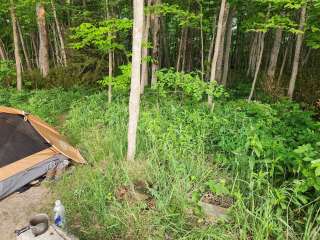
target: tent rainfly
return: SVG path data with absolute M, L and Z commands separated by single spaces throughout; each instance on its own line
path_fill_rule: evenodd
M 43 175 L 48 171 L 64 160 L 69 159 L 75 163 L 84 164 L 86 162 L 78 150 L 73 147 L 53 128 L 37 117 L 16 109 L 0 106 L 0 200 L 37 178 Z

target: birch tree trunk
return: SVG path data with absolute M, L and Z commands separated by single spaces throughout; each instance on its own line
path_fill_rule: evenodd
M 278 28 L 276 31 L 273 47 L 272 47 L 270 60 L 267 72 L 267 80 L 271 85 L 274 81 L 274 79 L 277 65 L 278 61 L 278 58 L 280 50 L 282 37 L 283 30 L 282 28 Z
M 222 82 L 222 68 L 224 60 L 225 39 L 225 35 L 227 24 L 228 18 L 230 6 L 228 2 L 226 2 L 226 5 L 224 13 L 222 28 L 222 31 L 221 40 L 218 52 L 218 59 L 216 73 L 216 80 L 220 85 Z
M 108 70 L 109 83 L 108 86 L 108 103 L 110 104 L 112 101 L 112 87 L 111 80 L 113 76 L 113 51 L 110 49 L 108 53 L 108 65 L 109 63 Z M 106 0 L 106 16 L 109 21 L 110 18 L 110 13 L 109 0 Z M 111 35 L 112 34 L 108 33 L 108 36 L 111 40 Z
M 45 18 L 46 14 L 44 6 L 42 3 L 39 3 L 36 10 L 37 14 L 37 18 L 39 34 L 40 45 L 39 48 L 39 62 L 40 70 L 42 74 L 43 77 L 47 77 L 47 76 L 49 72 L 49 63 L 48 40 L 48 36 L 46 28 L 46 20 Z
M 30 72 L 31 68 L 32 70 L 31 66 L 28 53 L 26 48 L 24 39 L 22 33 L 20 25 L 18 19 L 17 21 L 17 26 L 20 39 L 21 44 L 25 59 L 27 67 L 27 68 Z
M 300 58 L 301 48 L 303 41 L 303 34 L 298 34 L 296 44 L 295 52 L 294 56 L 292 72 L 290 80 L 288 92 L 288 96 L 292 99 L 293 97 L 295 86 L 296 81 L 299 68 L 299 62 Z M 304 5 L 301 10 L 300 17 L 299 31 L 304 31 L 304 28 L 306 20 L 306 5 Z
M 254 93 L 256 84 L 260 70 L 263 54 L 264 50 L 264 46 L 265 32 L 261 33 L 260 31 L 259 36 L 259 55 L 257 64 L 255 72 L 254 80 L 253 81 L 251 90 L 250 94 L 248 98 L 248 101 L 251 101 Z
M 145 17 L 145 24 L 143 36 L 143 43 L 142 56 L 142 60 L 141 87 L 141 95 L 142 93 L 143 95 L 145 86 L 148 84 L 148 59 L 147 61 L 148 53 L 148 42 L 149 38 L 150 22 L 150 14 L 147 14 Z M 151 0 L 148 0 L 147 3 L 148 7 L 151 6 Z
M 152 55 L 153 59 L 152 64 L 152 68 L 151 85 L 153 85 L 157 82 L 157 78 L 156 73 L 159 69 L 159 64 L 160 58 L 159 60 L 160 42 L 159 36 L 160 32 L 160 19 L 159 15 L 155 14 L 153 14 L 153 20 L 152 18 L 153 26 L 153 32 L 152 30 L 153 36 L 153 48 Z M 154 3 L 154 5 L 158 5 L 162 2 L 159 0 L 155 0 Z
M 10 1 L 11 5 L 10 10 L 11 16 L 13 33 L 14 47 L 14 51 L 16 67 L 16 71 L 17 83 L 16 81 L 17 90 L 20 91 L 22 90 L 22 81 L 21 70 L 22 72 L 21 65 L 21 60 L 19 52 L 19 42 L 18 37 L 17 22 L 16 17 L 15 6 L 13 0 Z
M 139 118 L 140 102 L 141 62 L 141 53 L 143 33 L 144 11 L 144 1 L 138 0 L 133 0 L 134 15 L 133 32 L 132 55 L 132 67 L 131 86 L 129 104 L 129 112 L 128 135 L 128 144 L 127 161 L 133 161 L 135 157 L 136 149 L 136 140 L 138 121 Z
M 235 10 L 233 7 L 230 13 L 227 28 L 226 39 L 226 43 L 224 59 L 223 74 L 222 79 L 222 83 L 225 87 L 227 84 L 227 83 L 229 68 L 230 56 L 232 40 L 232 32 L 233 22 L 233 18 L 235 14 Z
M 225 10 L 226 6 L 226 0 L 222 0 L 221 3 L 220 11 L 219 16 L 217 32 L 215 44 L 214 53 L 211 68 L 210 82 L 212 82 L 216 80 L 216 70 L 218 58 L 218 53 L 221 42 L 222 31 L 224 15 Z M 212 96 L 208 96 L 208 103 L 209 107 L 213 108 L 213 101 Z
M 57 30 L 58 36 L 60 43 L 60 50 L 63 61 L 64 66 L 67 66 L 67 58 L 65 48 L 64 40 L 63 38 L 61 29 L 59 21 L 57 16 L 55 3 L 54 0 L 51 0 L 51 4 L 54 18 L 55 19 L 55 23 Z

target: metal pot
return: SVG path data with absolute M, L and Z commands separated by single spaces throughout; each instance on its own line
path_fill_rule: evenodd
M 44 214 L 38 214 L 31 218 L 29 222 L 29 225 L 19 230 L 16 230 L 15 232 L 17 236 L 18 236 L 27 231 L 31 230 L 31 231 L 34 236 L 38 236 L 43 234 L 48 230 L 49 226 L 49 219 L 48 215 Z

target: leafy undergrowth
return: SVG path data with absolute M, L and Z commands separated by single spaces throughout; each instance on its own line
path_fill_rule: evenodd
M 53 188 L 56 194 L 66 204 L 68 227 L 82 239 L 90 240 L 109 239 L 319 239 L 320 153 L 320 124 L 312 119 L 312 112 L 303 112 L 297 104 L 284 100 L 274 104 L 251 103 L 241 100 L 219 102 L 212 113 L 203 103 L 183 103 L 169 98 L 160 100 L 149 97 L 143 98 L 139 125 L 137 158 L 135 162 L 129 164 L 125 159 L 127 140 L 126 136 L 128 115 L 127 110 L 128 101 L 126 97 L 120 96 L 115 98 L 112 104 L 107 104 L 106 94 L 80 89 L 65 91 L 57 89 L 47 91 L 27 92 L 18 94 L 12 91 L 0 91 L 0 104 L 15 106 L 36 114 L 54 124 L 60 124 L 56 116 L 67 112 L 65 120 L 60 128 L 82 151 L 90 164 L 77 168 L 72 174 L 64 176 Z M 201 196 L 208 191 L 231 195 L 235 201 L 228 219 L 209 226 L 206 222 L 206 218 L 198 205 Z M 154 207 L 149 208 L 145 201 L 120 200 L 117 193 L 126 186 L 131 186 L 140 181 L 148 182 L 148 193 L 154 201 Z

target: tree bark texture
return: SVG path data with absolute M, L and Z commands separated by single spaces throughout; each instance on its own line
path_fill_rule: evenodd
M 222 31 L 224 16 L 226 5 L 226 0 L 222 0 L 220 10 L 218 23 L 217 30 L 215 45 L 213 58 L 211 67 L 211 71 L 210 82 L 216 81 L 216 75 L 218 56 L 218 52 L 220 47 L 221 41 Z M 213 105 L 213 101 L 212 96 L 208 96 L 208 103 L 209 107 L 212 107 Z
M 37 18 L 39 34 L 39 39 L 40 43 L 39 50 L 39 62 L 40 70 L 42 74 L 43 77 L 47 77 L 47 76 L 49 72 L 49 55 L 48 46 L 49 48 L 48 41 L 48 36 L 46 26 L 46 18 L 45 20 L 46 14 L 45 9 L 43 4 L 39 3 L 36 10 L 37 14 Z
M 129 113 L 128 136 L 128 145 L 127 160 L 132 161 L 134 160 L 136 151 L 136 138 L 140 107 L 140 93 L 141 71 L 141 53 L 143 33 L 144 11 L 144 1 L 138 0 L 134 0 L 133 4 L 134 12 L 133 34 L 132 53 L 132 67 L 131 86 L 129 104 Z
M 63 37 L 62 32 L 59 21 L 57 16 L 55 3 L 54 0 L 51 0 L 51 4 L 54 18 L 55 19 L 55 23 L 57 31 L 60 44 L 60 48 L 61 56 L 62 57 L 64 66 L 67 66 L 67 59 L 65 47 L 64 41 Z
M 10 1 L 11 5 L 10 11 L 11 15 L 12 25 L 13 33 L 14 47 L 14 51 L 16 67 L 16 71 L 17 83 L 16 81 L 17 90 L 20 91 L 22 90 L 22 76 L 21 72 L 22 72 L 21 66 L 21 62 L 19 44 L 18 34 L 17 23 L 15 8 L 15 6 L 13 0 Z
M 141 95 L 142 93 L 143 95 L 145 86 L 147 86 L 148 82 L 148 78 L 149 74 L 148 69 L 148 58 L 147 60 L 148 54 L 148 44 L 150 28 L 150 22 L 151 18 L 150 14 L 147 14 L 145 17 L 145 24 L 143 36 L 143 40 L 142 57 L 141 84 Z M 147 3 L 148 7 L 151 6 L 152 1 L 150 0 L 148 0 Z
M 298 34 L 296 42 L 296 46 L 295 51 L 293 63 L 292 72 L 290 80 L 288 92 L 288 96 L 292 99 L 293 97 L 295 86 L 296 81 L 298 73 L 299 67 L 301 48 L 303 41 L 303 34 Z M 304 28 L 306 20 L 306 4 L 301 10 L 300 17 L 299 31 L 304 31 Z
M 236 9 L 232 8 L 230 13 L 229 16 L 227 28 L 226 37 L 226 44 L 224 56 L 224 63 L 223 68 L 222 83 L 225 87 L 227 84 L 229 69 L 230 55 L 232 44 L 232 32 L 233 22 L 233 18 L 235 14 L 235 10 Z

